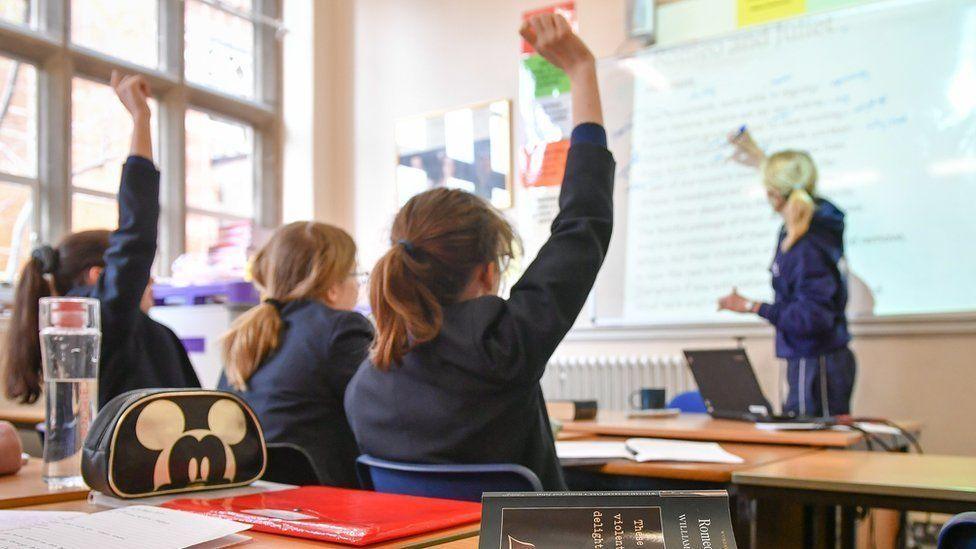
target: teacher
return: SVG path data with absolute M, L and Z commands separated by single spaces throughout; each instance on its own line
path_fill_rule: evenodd
M 776 328 L 776 356 L 787 360 L 788 396 L 782 412 L 814 417 L 849 414 L 856 369 L 855 357 L 848 346 L 850 340 L 845 313 L 848 295 L 845 276 L 841 264 L 844 254 L 843 234 L 845 226 L 844 213 L 829 201 L 816 194 L 817 169 L 809 153 L 787 149 L 767 157 L 744 128 L 730 135 L 729 141 L 736 148 L 732 159 L 744 165 L 759 169 L 770 206 L 784 218 L 770 271 L 775 298 L 773 303 L 754 302 L 738 294 L 735 288 L 719 301 L 719 309 L 760 315 Z

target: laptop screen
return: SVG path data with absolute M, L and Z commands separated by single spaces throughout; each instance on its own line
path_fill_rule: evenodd
M 745 351 L 740 349 L 718 350 L 686 351 L 684 353 L 707 408 L 712 415 L 727 417 L 744 416 L 748 414 L 757 415 L 767 415 L 775 413 L 763 393 Z M 765 414 L 760 407 L 765 407 Z

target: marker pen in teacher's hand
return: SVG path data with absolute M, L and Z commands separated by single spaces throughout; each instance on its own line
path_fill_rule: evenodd
M 746 125 L 742 125 L 739 129 L 736 135 L 733 139 L 734 141 L 739 139 L 745 134 L 747 130 L 747 126 Z

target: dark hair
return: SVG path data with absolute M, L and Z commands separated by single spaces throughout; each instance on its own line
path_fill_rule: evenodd
M 415 345 L 434 339 L 442 327 L 442 306 L 456 302 L 477 267 L 512 257 L 517 244 L 514 231 L 506 219 L 484 199 L 457 189 L 437 188 L 414 196 L 398 212 L 391 231 L 391 247 L 375 266 L 370 285 L 370 302 L 376 322 L 377 331 L 372 350 L 372 363 L 381 370 L 387 370 L 402 359 Z
M 91 267 L 105 267 L 104 254 L 108 248 L 110 231 L 90 230 L 71 234 L 63 239 L 57 248 L 42 246 L 34 250 L 31 257 L 21 271 L 16 289 L 13 312 L 6 336 L 6 344 L 4 348 L 4 373 L 7 398 L 19 399 L 25 403 L 35 402 L 40 395 L 41 375 L 41 357 L 38 318 L 39 299 L 53 295 L 66 295 L 72 288 L 85 284 L 84 276 Z M 44 276 L 50 274 L 50 283 Z

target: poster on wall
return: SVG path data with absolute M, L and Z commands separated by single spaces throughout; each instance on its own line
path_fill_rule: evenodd
M 522 40 L 519 68 L 519 145 L 517 154 L 520 185 L 518 219 L 526 259 L 532 258 L 548 237 L 551 223 L 558 212 L 558 196 L 565 168 L 572 128 L 570 84 L 568 76 L 543 58 L 526 41 Z M 523 21 L 538 13 L 556 13 L 565 17 L 574 30 L 578 30 L 578 21 L 574 2 L 562 2 L 544 8 L 523 12 Z
M 436 187 L 458 188 L 481 196 L 500 209 L 508 209 L 513 205 L 511 167 L 511 102 L 505 99 L 470 105 L 440 112 L 399 119 L 396 124 L 397 165 L 396 179 L 398 203 L 402 206 L 414 195 Z

